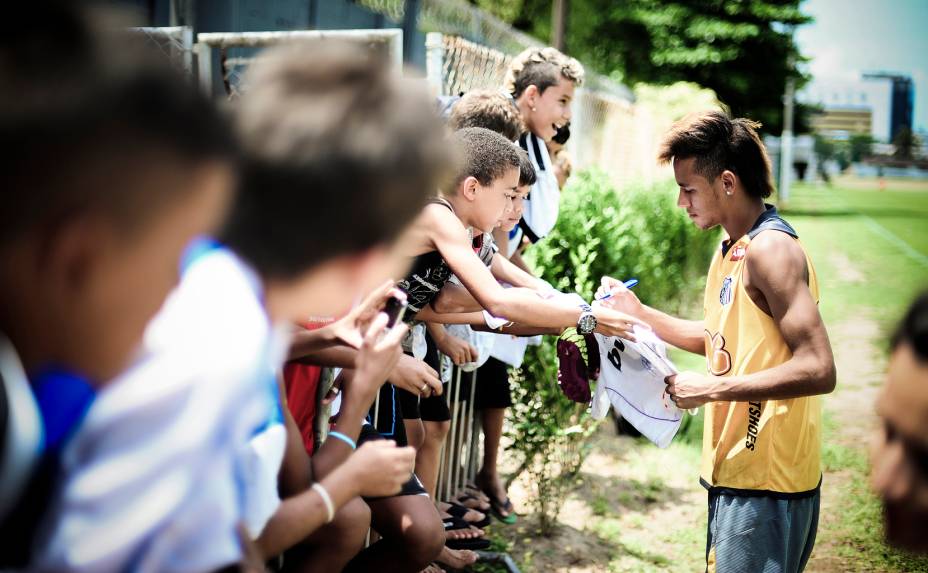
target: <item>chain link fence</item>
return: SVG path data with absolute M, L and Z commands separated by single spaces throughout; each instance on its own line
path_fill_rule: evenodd
M 627 88 L 594 73 L 588 73 L 585 85 L 577 90 L 574 103 L 570 139 L 567 147 L 571 154 L 575 169 L 598 168 L 606 172 L 617 187 L 621 187 L 633 181 L 653 181 L 657 171 L 655 163 L 655 128 L 649 114 L 637 108 L 631 93 Z M 432 32 L 427 35 L 426 44 L 427 79 L 435 91 L 443 95 L 452 95 L 480 88 L 502 88 L 506 70 L 514 55 L 455 36 Z
M 398 29 L 376 29 L 370 30 L 296 31 L 222 33 L 198 33 L 195 49 L 197 55 L 199 82 L 207 93 L 223 92 L 228 99 L 236 99 L 246 90 L 247 67 L 260 58 L 261 49 L 287 42 L 297 42 L 315 39 L 344 39 L 366 43 L 372 50 L 386 50 L 391 64 L 398 70 L 402 70 L 403 54 L 403 32 Z M 221 85 L 220 91 L 217 84 Z
M 193 57 L 194 47 L 192 27 L 187 26 L 178 26 L 174 27 L 133 27 L 129 30 L 142 38 L 186 73 L 190 74 L 193 69 Z

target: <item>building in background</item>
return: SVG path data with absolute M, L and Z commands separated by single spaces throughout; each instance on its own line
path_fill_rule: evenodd
M 904 128 L 913 129 L 914 87 L 911 77 L 898 74 L 876 72 L 864 74 L 861 79 L 852 81 L 826 80 L 813 81 L 800 95 L 800 100 L 807 104 L 821 106 L 822 112 L 812 119 L 813 130 L 820 135 L 840 140 L 846 139 L 853 135 L 868 134 L 876 141 L 882 143 L 891 143 L 900 130 Z

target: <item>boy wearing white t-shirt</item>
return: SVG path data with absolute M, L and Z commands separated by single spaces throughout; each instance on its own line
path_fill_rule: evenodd
M 389 495 L 410 477 L 415 452 L 385 442 L 367 445 L 352 455 L 362 419 L 380 383 L 399 357 L 403 325 L 385 331 L 385 314 L 371 321 L 361 344 L 354 384 L 345 390 L 343 417 L 318 456 L 326 464 L 281 465 L 300 439 L 280 397 L 276 375 L 285 358 L 292 323 L 312 315 L 343 313 L 356 297 L 394 271 L 389 245 L 419 210 L 445 168 L 447 156 L 438 119 L 420 113 L 429 100 L 425 92 L 390 74 L 388 64 L 360 47 L 330 40 L 267 53 L 250 73 L 250 90 L 238 103 L 235 117 L 243 149 L 240 192 L 218 241 L 201 241 L 189 250 L 182 283 L 146 332 L 145 350 L 134 368 L 114 383 L 89 412 L 87 422 L 65 455 L 67 476 L 35 568 L 49 570 L 209 571 L 242 561 L 242 541 L 254 538 L 264 559 L 278 554 L 336 518 L 336 511 L 358 495 Z M 346 227 L 334 213 L 345 213 L 354 224 Z

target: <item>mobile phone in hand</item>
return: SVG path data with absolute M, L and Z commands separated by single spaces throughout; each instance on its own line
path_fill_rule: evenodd
M 384 306 L 383 310 L 388 316 L 387 328 L 391 328 L 399 321 L 403 319 L 407 306 L 407 301 L 392 294 L 387 300 Z

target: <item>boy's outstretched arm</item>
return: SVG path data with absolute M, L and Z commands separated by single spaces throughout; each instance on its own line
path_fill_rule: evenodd
M 461 222 L 453 213 L 441 208 L 427 209 L 429 216 L 422 218 L 429 237 L 448 265 L 483 308 L 495 316 L 500 317 L 529 326 L 554 327 L 568 327 L 576 325 L 584 310 L 570 302 L 540 299 L 537 294 L 516 289 L 504 289 L 497 281 L 473 251 L 468 235 Z M 640 320 L 620 312 L 600 306 L 591 310 L 597 321 L 597 332 L 633 339 L 632 329 L 635 324 L 643 324 Z

